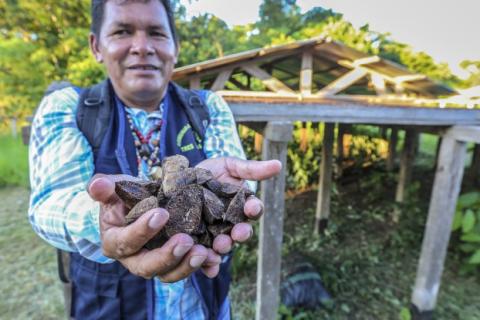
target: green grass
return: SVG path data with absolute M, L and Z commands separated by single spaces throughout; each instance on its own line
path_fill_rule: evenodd
M 0 188 L 0 198 L 2 202 L 0 210 L 0 319 L 59 319 L 63 317 L 63 299 L 61 283 L 56 273 L 55 250 L 36 235 L 28 222 L 27 214 L 29 193 L 27 189 L 19 187 Z
M 0 135 L 0 187 L 5 186 L 19 186 L 28 187 L 29 183 L 28 170 L 28 147 L 23 144 L 21 138 L 14 139 L 14 138 L 8 135 Z

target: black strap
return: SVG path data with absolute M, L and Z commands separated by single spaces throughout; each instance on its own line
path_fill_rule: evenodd
M 210 121 L 208 109 L 205 103 L 201 98 L 195 91 L 186 89 L 172 82 L 177 97 L 180 101 L 180 105 L 183 106 L 193 130 L 198 134 L 202 141 L 205 137 L 206 129 Z
M 69 269 L 69 253 L 60 249 L 57 249 L 57 260 L 58 272 L 60 280 L 64 283 L 69 283 L 70 281 L 68 267 Z
M 110 90 L 108 80 L 106 80 L 101 83 L 89 88 L 86 88 L 82 93 L 79 99 L 76 117 L 78 127 L 86 137 L 93 150 L 93 152 L 96 156 L 108 127 L 112 106 L 110 95 Z

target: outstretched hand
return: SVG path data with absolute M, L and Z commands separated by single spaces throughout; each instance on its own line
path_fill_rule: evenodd
M 148 211 L 133 223 L 125 227 L 125 217 L 128 211 L 123 202 L 115 193 L 115 182 L 122 180 L 139 180 L 134 177 L 123 175 L 95 175 L 88 187 L 88 191 L 91 197 L 100 203 L 100 231 L 103 254 L 120 262 L 133 274 L 146 278 L 157 276 L 164 282 L 174 282 L 185 278 L 195 271 L 201 268 L 205 275 L 212 277 L 217 276 L 221 260 L 220 256 L 211 249 L 208 249 L 201 245 L 194 245 L 193 239 L 188 234 L 177 234 L 170 238 L 162 247 L 151 250 L 144 249 L 144 245 L 164 227 L 169 217 L 168 213 L 165 209 L 159 208 Z
M 246 180 L 251 180 L 258 181 L 270 178 L 278 174 L 282 168 L 281 162 L 277 160 L 261 161 L 245 160 L 229 157 L 208 159 L 201 162 L 197 166 L 211 171 L 216 179 L 222 182 L 244 186 Z M 231 251 L 234 241 L 241 243 L 247 241 L 253 234 L 252 226 L 248 223 L 238 223 L 233 228 L 230 235 L 220 235 L 215 238 L 213 244 L 213 249 L 220 254 L 224 254 Z M 244 207 L 244 213 L 249 219 L 256 220 L 260 218 L 263 213 L 263 205 L 262 201 L 254 196 L 250 196 L 247 200 Z
M 122 201 L 115 192 L 115 182 L 122 180 L 139 180 L 135 177 L 124 175 L 108 175 L 98 174 L 93 177 L 88 187 L 88 191 L 91 197 L 100 203 L 100 231 L 103 254 L 120 262 L 132 273 L 145 278 L 151 278 L 157 276 L 164 282 L 175 282 L 187 277 L 200 268 L 207 277 L 214 277 L 218 274 L 221 261 L 220 254 L 225 254 L 231 251 L 234 241 L 239 243 L 247 241 L 253 235 L 253 229 L 249 223 L 239 223 L 234 226 L 230 235 L 220 235 L 215 238 L 213 244 L 213 249 L 208 249 L 201 245 L 195 245 L 193 240 L 189 235 L 180 233 L 170 238 L 162 247 L 151 250 L 144 249 L 145 244 L 157 234 L 165 225 L 169 218 L 168 212 L 162 208 L 158 208 L 148 211 L 131 224 L 125 226 L 125 217 L 127 213 L 127 209 Z M 234 158 L 216 158 L 203 161 L 196 166 L 210 170 L 217 180 L 237 185 L 243 185 L 246 180 L 260 181 L 277 175 L 281 169 L 281 164 L 278 160 L 264 161 L 251 161 Z M 247 217 L 254 220 L 260 218 L 263 212 L 263 203 L 254 196 L 247 198 L 244 208 L 244 212 Z

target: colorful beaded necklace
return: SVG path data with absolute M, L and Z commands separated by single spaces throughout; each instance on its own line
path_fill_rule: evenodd
M 160 145 L 160 137 L 152 139 L 153 135 L 161 130 L 162 125 L 163 121 L 159 120 L 154 126 L 154 127 L 149 130 L 145 136 L 140 131 L 135 125 L 130 114 L 126 114 L 128 120 L 131 131 L 134 139 L 134 143 L 136 148 L 138 171 L 140 175 L 142 168 L 142 160 L 146 162 L 148 175 L 154 175 L 160 165 L 159 153 Z

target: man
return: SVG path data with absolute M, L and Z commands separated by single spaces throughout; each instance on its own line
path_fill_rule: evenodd
M 200 93 L 208 109 L 209 121 L 201 148 L 179 149 L 174 138 L 183 127 L 188 129 L 189 121 L 179 105 L 175 88 L 170 79 L 178 54 L 177 42 L 172 13 L 168 0 L 92 0 L 92 32 L 90 36 L 90 47 L 97 61 L 105 65 L 109 77 L 108 88 L 115 101 L 109 124 L 99 150 L 94 150 L 77 126 L 76 115 L 79 98 L 79 90 L 68 88 L 52 93 L 43 100 L 36 114 L 32 128 L 30 159 L 32 193 L 30 203 L 29 218 L 34 229 L 39 235 L 55 247 L 72 252 L 70 273 L 73 283 L 71 316 L 77 319 L 203 319 L 209 318 L 228 319 L 230 312 L 227 297 L 229 279 L 224 264 L 234 242 L 243 242 L 252 236 L 252 227 L 244 222 L 235 225 L 230 235 L 220 235 L 214 239 L 213 250 L 194 244 L 192 238 L 185 234 L 176 234 L 160 248 L 149 250 L 144 248 L 145 243 L 163 228 L 168 219 L 168 212 L 160 208 L 149 211 L 131 225 L 124 227 L 126 208 L 114 192 L 114 182 L 120 179 L 148 178 L 159 158 L 177 153 L 187 156 L 192 164 L 211 170 L 218 180 L 242 185 L 245 180 L 262 180 L 275 175 L 282 169 L 279 161 L 245 161 L 231 112 L 224 101 L 211 92 Z M 255 219 L 261 215 L 263 205 L 259 199 L 252 197 L 246 202 L 244 210 L 248 217 Z M 197 136 L 190 129 L 184 138 L 198 146 Z

